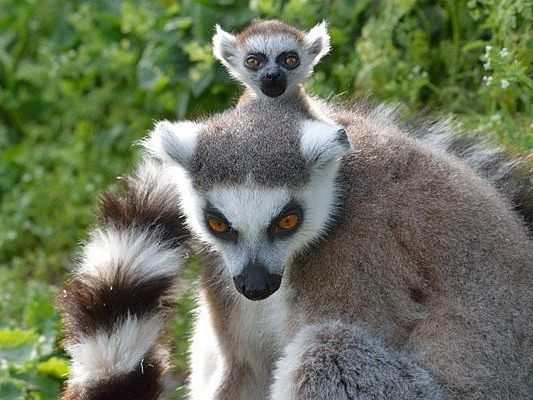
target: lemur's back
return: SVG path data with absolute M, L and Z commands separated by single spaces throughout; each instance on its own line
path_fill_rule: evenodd
M 417 360 L 453 391 L 474 398 L 526 398 L 533 390 L 532 378 L 528 376 L 533 360 L 533 245 L 522 223 L 499 193 L 467 166 L 450 155 L 428 147 L 402 133 L 387 119 L 379 120 L 379 114 L 367 115 L 351 112 L 336 116 L 344 121 L 357 151 L 344 157 L 339 175 L 344 193 L 344 213 L 328 238 L 298 260 L 285 274 L 292 290 L 291 301 L 300 319 L 292 319 L 291 325 L 296 331 L 301 324 L 331 319 L 340 319 L 365 325 L 388 344 L 398 349 L 412 352 Z

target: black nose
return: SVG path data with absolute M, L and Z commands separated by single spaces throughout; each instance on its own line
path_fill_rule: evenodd
M 241 273 L 233 278 L 236 289 L 247 298 L 251 300 L 262 300 L 268 297 L 279 289 L 281 282 L 282 275 L 269 272 L 265 266 L 259 263 L 252 263 L 247 265 L 246 265 Z
M 270 68 L 264 72 L 264 73 L 260 78 L 260 87 L 262 92 L 266 95 L 273 98 L 281 96 L 285 91 L 287 87 L 287 77 L 285 73 L 279 68 Z
M 280 70 L 273 70 L 275 71 L 270 71 L 266 73 L 265 78 L 268 80 L 277 80 L 281 75 L 282 74 L 278 71 Z

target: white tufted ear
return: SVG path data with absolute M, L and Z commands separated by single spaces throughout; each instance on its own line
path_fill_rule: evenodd
M 234 66 L 234 59 L 236 55 L 236 47 L 235 49 L 236 38 L 235 36 L 225 31 L 217 23 L 216 27 L 216 32 L 212 39 L 213 47 L 213 53 L 217 59 L 218 59 L 226 66 Z
M 327 21 L 322 21 L 310 30 L 305 37 L 306 50 L 310 55 L 314 57 L 313 65 L 319 62 L 320 59 L 327 54 L 330 50 L 330 37 L 327 31 Z
M 186 169 L 189 165 L 196 148 L 198 132 L 202 124 L 190 121 L 177 122 L 173 123 L 165 120 L 157 123 L 147 138 L 140 142 L 142 147 L 153 157 L 169 163 L 178 164 Z
M 307 120 L 302 123 L 301 130 L 302 134 L 301 139 L 300 146 L 303 156 L 308 160 L 311 165 L 322 166 L 338 159 L 344 155 L 353 151 L 353 147 L 344 128 L 338 125 L 334 125 L 318 120 Z

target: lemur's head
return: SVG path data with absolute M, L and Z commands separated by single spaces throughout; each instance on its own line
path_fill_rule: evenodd
M 180 189 L 183 209 L 192 232 L 221 254 L 238 291 L 250 300 L 260 300 L 269 296 L 279 288 L 283 272 L 297 254 L 324 235 L 339 205 L 336 177 L 340 158 L 353 149 L 345 130 L 340 126 L 293 113 L 286 113 L 276 104 L 265 107 L 254 102 L 246 106 L 220 114 L 200 122 L 159 122 L 143 144 L 148 153 L 174 166 Z
M 277 20 L 270 20 L 253 25 L 236 36 L 224 31 L 220 26 L 216 25 L 216 33 L 213 38 L 213 51 L 215 56 L 225 65 L 232 76 L 250 87 L 258 95 L 263 94 L 269 97 L 277 97 L 290 92 L 307 78 L 312 72 L 313 67 L 330 49 L 326 23 L 322 22 L 306 33 Z

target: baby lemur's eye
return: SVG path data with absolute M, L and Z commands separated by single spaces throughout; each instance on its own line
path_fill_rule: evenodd
M 260 58 L 254 55 L 250 55 L 245 59 L 245 63 L 244 63 L 247 68 L 255 70 L 259 69 L 262 66 L 263 62 Z
M 284 65 L 289 68 L 291 69 L 295 68 L 299 65 L 300 61 L 297 55 L 288 55 L 283 61 Z

